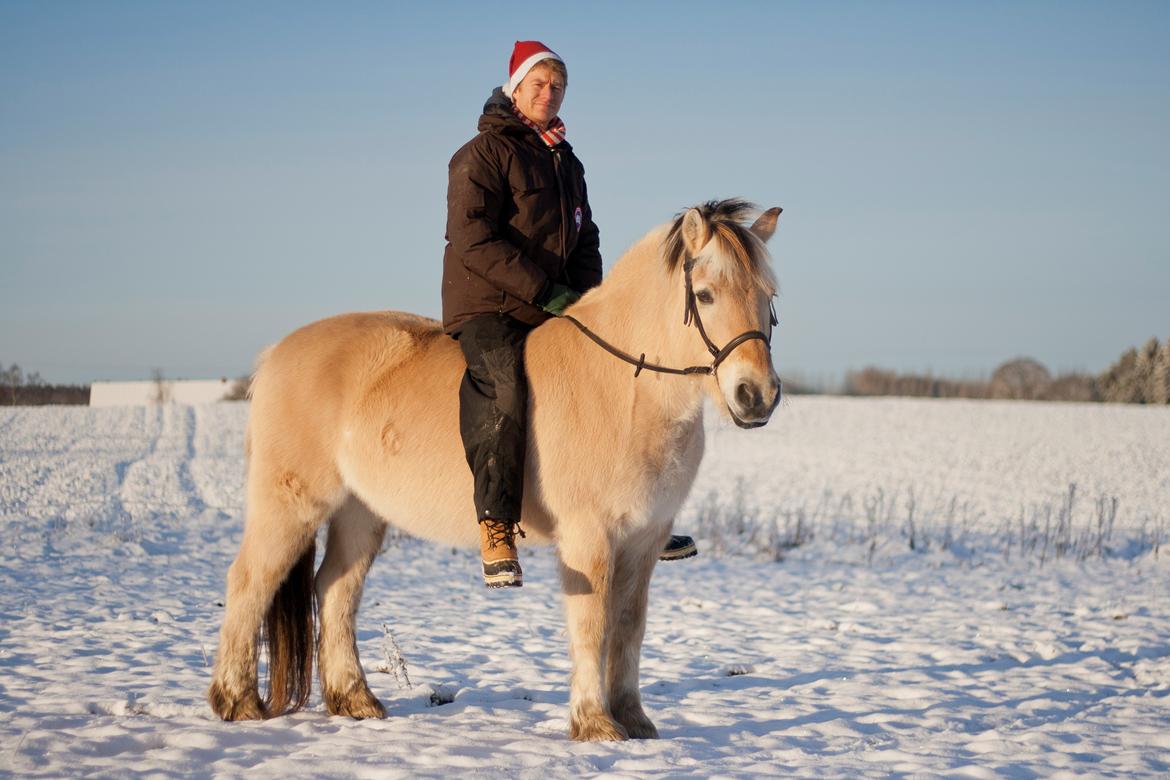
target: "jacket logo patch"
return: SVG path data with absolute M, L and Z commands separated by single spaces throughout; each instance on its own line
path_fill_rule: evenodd
M 578 231 L 581 229 L 583 217 L 582 209 L 579 205 L 575 210 L 574 217 L 576 227 Z

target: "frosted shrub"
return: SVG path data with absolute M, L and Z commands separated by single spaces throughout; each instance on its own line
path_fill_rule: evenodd
M 1041 565 L 1055 559 L 1132 558 L 1153 551 L 1157 556 L 1164 533 L 1161 518 L 1149 518 L 1120 542 L 1115 538 L 1119 503 L 1117 496 L 1101 495 L 1091 500 L 1082 499 L 1076 483 L 1069 483 L 1064 494 L 1021 507 L 1017 516 L 992 519 L 974 501 L 955 495 L 925 495 L 913 486 L 900 490 L 877 489 L 858 498 L 848 493 L 837 495 L 828 489 L 814 502 L 792 506 L 768 506 L 755 500 L 741 479 L 727 496 L 712 490 L 694 505 L 693 519 L 680 521 L 704 541 L 712 555 L 742 554 L 780 562 L 789 552 L 813 543 L 831 545 L 834 551 L 854 550 L 869 564 L 879 552 L 946 553 L 965 560 L 991 555 L 1032 559 Z
M 387 623 L 382 624 L 383 633 L 382 646 L 383 660 L 374 670 L 378 672 L 392 675 L 399 688 L 413 688 L 407 668 L 407 664 L 399 646 Z
M 724 500 L 713 490 L 699 504 L 696 531 L 709 543 L 716 555 L 730 552 L 750 554 L 775 561 L 782 560 L 787 552 L 803 545 L 812 540 L 813 528 L 808 512 L 802 507 L 791 510 L 766 510 L 750 500 L 744 483 L 742 479 L 736 481 L 731 500 Z

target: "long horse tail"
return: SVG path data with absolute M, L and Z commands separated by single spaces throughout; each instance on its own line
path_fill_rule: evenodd
M 308 547 L 295 564 L 277 591 L 265 619 L 265 633 L 268 652 L 268 695 L 264 705 L 267 717 L 275 717 L 299 710 L 307 703 L 311 691 L 314 654 L 316 644 L 315 619 L 314 563 L 316 548 L 315 540 L 311 540 Z

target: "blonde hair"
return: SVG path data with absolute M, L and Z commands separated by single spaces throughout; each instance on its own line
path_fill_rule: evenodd
M 525 78 L 539 68 L 546 68 L 550 70 L 555 74 L 560 76 L 566 87 L 568 82 L 567 73 L 567 68 L 562 60 L 549 57 L 538 62 L 532 66 Z

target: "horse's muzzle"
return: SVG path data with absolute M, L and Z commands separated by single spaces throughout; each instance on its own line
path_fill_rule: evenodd
M 741 428 L 749 429 L 764 426 L 781 400 L 782 392 L 780 383 L 777 379 L 773 388 L 763 392 L 755 382 L 744 380 L 737 385 L 735 393 L 735 404 L 728 404 L 728 409 L 734 422 Z

